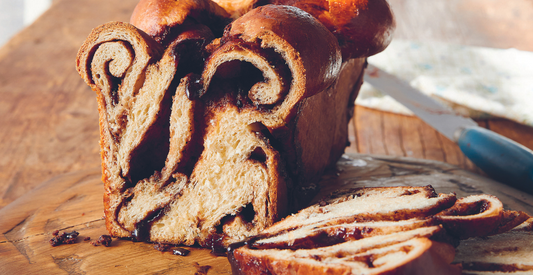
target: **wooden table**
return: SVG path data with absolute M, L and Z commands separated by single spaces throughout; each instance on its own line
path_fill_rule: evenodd
M 56 209 L 69 209 L 94 196 L 98 197 L 99 172 L 98 119 L 95 95 L 80 78 L 75 70 L 75 54 L 93 27 L 112 20 L 127 22 L 137 0 L 57 0 L 49 11 L 0 49 L 0 209 L 22 196 L 27 195 L 4 209 L 20 207 L 32 209 L 28 204 L 35 203 L 36 193 L 45 190 L 53 190 L 55 184 L 69 190 L 82 188 L 85 184 L 93 184 L 86 196 L 69 198 L 67 193 L 62 194 L 65 202 L 50 198 L 44 201 L 60 205 Z M 398 22 L 396 37 L 405 39 L 442 41 L 470 45 L 506 48 L 511 47 L 533 51 L 533 26 L 527 20 L 533 16 L 533 4 L 528 0 L 500 1 L 490 0 L 390 0 Z M 442 161 L 475 171 L 475 167 L 464 157 L 456 145 L 416 118 L 378 111 L 357 106 L 351 126 L 350 134 L 352 143 L 347 152 L 405 156 Z M 481 125 L 511 138 L 533 149 L 533 129 L 504 119 L 480 120 Z M 0 236 L 0 244 L 6 244 L 19 233 L 34 234 L 36 229 L 26 224 L 36 224 L 38 220 L 25 220 Z M 74 220 L 90 217 L 94 218 L 96 234 L 102 234 L 101 212 L 91 210 L 76 209 Z M 57 259 L 56 264 L 72 265 L 76 269 L 76 258 Z M 69 172 L 84 171 L 55 179 L 30 192 L 42 182 Z M 26 261 L 20 254 L 14 261 Z M 76 184 L 71 186 L 66 183 L 76 180 Z M 57 223 L 66 217 L 58 217 Z

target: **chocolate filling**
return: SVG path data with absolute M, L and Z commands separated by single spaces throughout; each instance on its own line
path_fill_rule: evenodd
M 249 157 L 249 159 L 260 162 L 264 163 L 267 159 L 267 157 L 264 151 L 261 147 L 256 147 L 251 153 Z
M 194 73 L 190 73 L 185 76 L 186 86 L 185 93 L 189 100 L 196 100 L 200 98 L 204 93 L 203 85 L 202 80 L 200 75 Z
M 110 91 L 111 102 L 114 107 L 118 102 L 119 94 L 119 89 L 122 82 L 122 79 L 118 77 L 113 76 L 109 71 L 108 62 L 106 65 L 106 73 L 109 77 Z M 99 74 L 97 74 L 98 78 Z
M 216 256 L 226 256 L 226 250 L 223 244 L 223 243 L 225 236 L 224 234 L 212 233 L 214 234 L 210 234 L 206 240 L 205 246 L 211 248 L 211 254 L 215 255 Z
M 255 85 L 259 83 L 268 84 L 269 80 L 259 69 L 249 62 L 237 60 L 228 61 L 219 65 L 212 81 L 210 87 L 223 85 L 231 87 L 225 91 L 237 91 L 234 96 L 236 97 L 235 105 L 240 108 L 251 108 L 263 111 L 267 111 L 283 102 L 283 98 L 289 91 L 292 80 L 292 75 L 288 66 L 282 56 L 273 49 L 260 47 L 260 41 L 256 43 L 251 43 L 243 41 L 235 37 L 222 40 L 229 45 L 235 45 L 234 47 L 246 49 L 254 52 L 268 62 L 269 66 L 274 70 L 279 77 L 279 81 L 281 81 L 281 91 L 278 92 L 281 98 L 273 104 L 261 104 L 251 99 L 251 90 L 255 89 Z M 219 83 L 224 81 L 224 85 Z
M 330 246 L 344 242 L 349 241 L 357 240 L 371 235 L 373 229 L 368 227 L 356 228 L 341 227 L 328 231 L 319 231 L 312 235 L 309 235 L 304 238 L 293 239 L 287 242 L 265 243 L 254 242 L 250 244 L 250 248 L 257 249 L 289 249 L 293 250 L 304 249 L 310 249 Z M 287 234 L 287 231 L 284 231 L 280 234 L 275 235 Z
M 190 252 L 189 250 L 182 248 L 177 247 L 179 248 L 175 248 L 173 249 L 173 253 L 174 255 L 183 256 L 187 256 Z
M 131 233 L 131 239 L 134 241 L 138 242 L 145 241 L 149 241 L 150 237 L 150 231 L 152 224 L 164 215 L 164 208 L 159 208 L 157 209 L 152 211 L 142 220 L 135 225 L 135 229 Z
M 141 180 L 150 177 L 156 171 L 161 171 L 165 165 L 166 158 L 169 152 L 170 126 L 170 119 L 172 99 L 173 94 L 167 92 L 164 97 L 161 103 L 161 107 L 156 121 L 149 128 L 143 138 L 143 142 L 131 152 L 129 175 L 124 175 L 124 177 L 129 178 L 132 184 L 135 184 Z
M 442 212 L 444 214 L 442 215 L 453 216 L 467 216 L 480 214 L 484 212 L 489 209 L 491 205 L 490 201 L 482 200 L 470 203 L 457 203 L 450 208 Z
M 252 203 L 248 203 L 244 208 L 243 207 L 240 214 L 242 218 L 243 221 L 247 223 L 252 223 L 255 217 L 256 212 L 254 210 Z

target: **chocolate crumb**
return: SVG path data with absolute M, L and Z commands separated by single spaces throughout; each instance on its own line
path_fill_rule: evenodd
M 53 247 L 60 245 L 62 243 L 61 239 L 57 237 L 53 237 L 53 238 L 49 240 L 50 245 Z
M 64 237 L 65 238 L 64 243 L 68 244 L 72 244 L 76 242 L 76 239 L 79 235 L 79 233 L 75 231 L 73 231 L 69 233 L 64 233 L 62 234 Z
M 73 231 L 69 233 L 63 232 L 60 235 L 58 230 L 57 230 L 52 233 L 54 236 L 53 238 L 49 240 L 49 243 L 54 247 L 63 244 L 72 244 L 76 242 L 76 238 L 77 238 L 79 234 L 77 231 Z
M 183 256 L 187 256 L 190 252 L 189 250 L 182 248 L 178 248 L 180 247 L 173 249 L 173 253 L 174 255 Z
M 84 241 L 88 241 L 92 239 L 88 236 L 84 238 Z
M 109 247 L 111 244 L 111 240 L 112 242 L 111 236 L 107 235 L 101 235 L 99 238 L 98 242 L 105 246 L 105 247 Z
M 155 249 L 161 252 L 164 252 L 168 250 L 169 246 L 168 244 L 167 244 L 158 243 L 154 245 L 154 249 Z

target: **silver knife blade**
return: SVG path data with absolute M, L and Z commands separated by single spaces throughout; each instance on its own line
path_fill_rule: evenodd
M 472 119 L 458 115 L 450 108 L 417 90 L 406 82 L 382 70 L 375 66 L 368 64 L 365 74 L 364 80 L 377 89 L 389 95 L 413 112 L 417 116 L 438 131 L 451 140 L 457 142 L 456 134 L 459 130 L 468 127 L 478 126 Z

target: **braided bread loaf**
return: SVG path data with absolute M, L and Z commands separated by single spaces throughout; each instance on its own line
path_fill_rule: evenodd
M 251 1 L 171 0 L 142 0 L 136 8 L 129 23 L 111 22 L 95 28 L 80 49 L 77 58 L 77 70 L 85 81 L 96 93 L 99 106 L 102 168 L 105 187 L 104 202 L 107 229 L 114 236 L 143 241 L 222 247 L 258 233 L 307 201 L 303 195 L 325 170 L 339 159 L 347 143 L 347 126 L 353 112 L 353 103 L 362 81 L 365 57 L 386 47 L 394 26 L 391 13 L 385 0 L 374 0 L 348 11 L 338 27 L 350 29 L 350 22 L 366 23 L 356 16 L 370 15 L 367 31 L 375 31 L 373 43 L 364 43 L 365 37 L 350 32 L 334 35 L 331 31 L 332 14 L 327 25 L 296 6 L 276 5 Z M 365 50 L 345 53 L 346 49 L 354 49 L 357 40 Z M 381 3 L 378 10 L 373 3 Z

